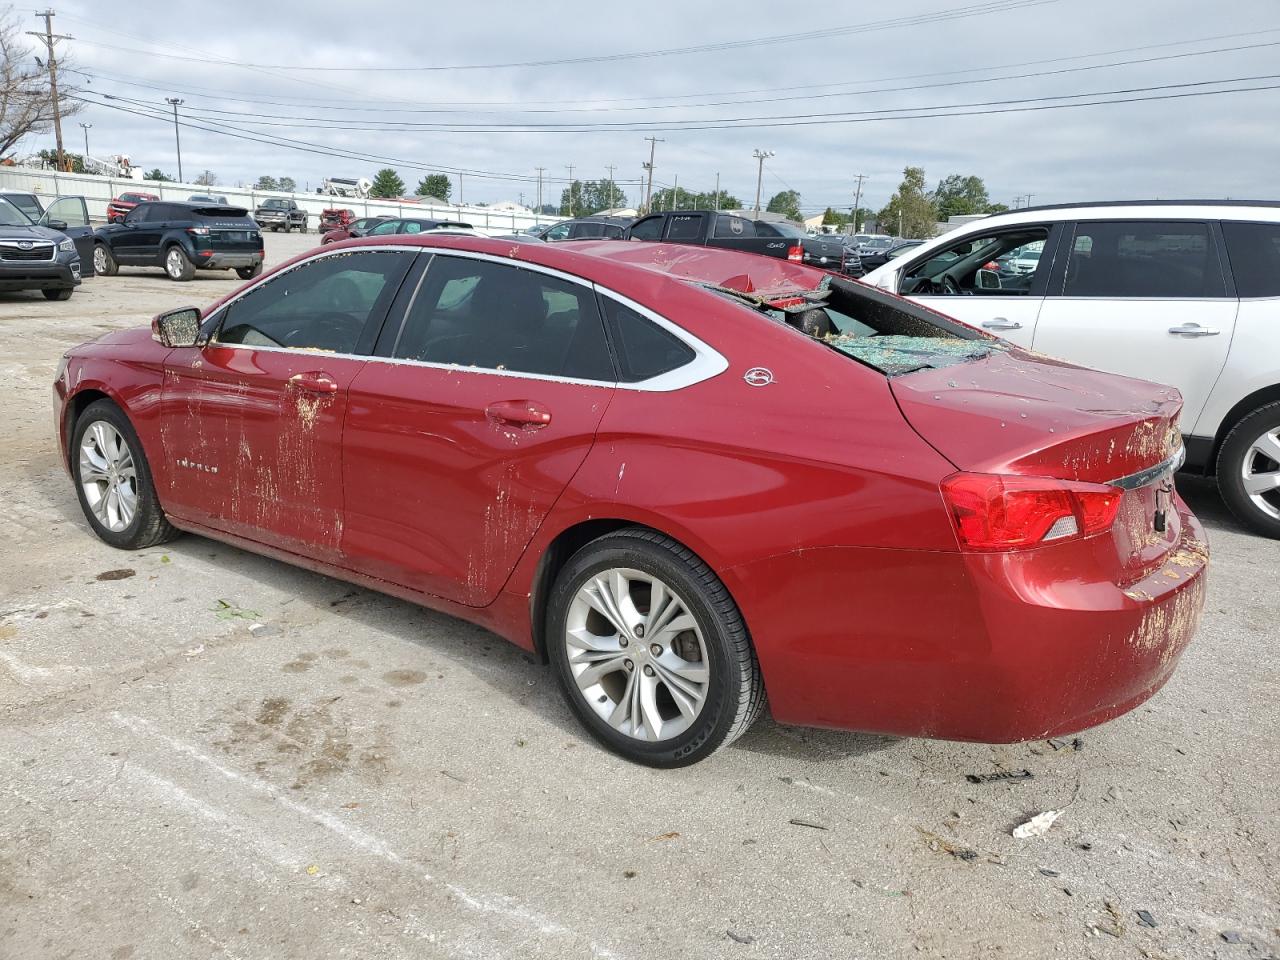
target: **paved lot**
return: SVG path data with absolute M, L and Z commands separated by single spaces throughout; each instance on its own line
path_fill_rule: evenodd
M 593 746 L 562 706 L 549 672 L 483 629 L 192 536 L 136 555 L 114 551 L 91 537 L 53 450 L 49 385 L 62 350 L 101 331 L 138 323 L 164 307 L 208 302 L 237 284 L 218 274 L 178 286 L 153 271 L 89 280 L 68 304 L 26 294 L 0 294 L 0 364 L 8 391 L 0 487 L 0 958 L 503 958 L 1268 957 L 1280 950 L 1280 865 L 1277 636 L 1280 545 L 1241 533 L 1204 485 L 1182 484 L 1208 526 L 1215 555 L 1205 622 L 1175 678 L 1147 707 L 1058 749 L 1047 743 L 987 747 L 782 728 L 765 720 L 736 745 L 696 768 L 666 773 L 629 766 Z M 1046 837 L 1015 841 L 1008 831 L 1031 813 L 1067 808 Z M 964 774 L 1031 769 L 1031 781 L 972 786 Z M 304 248 L 315 236 L 269 236 L 271 260 Z

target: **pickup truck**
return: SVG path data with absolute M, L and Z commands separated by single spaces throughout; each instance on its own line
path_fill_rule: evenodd
M 297 205 L 292 199 L 271 198 L 264 201 L 256 208 L 253 218 L 260 227 L 274 231 L 282 229 L 287 233 L 296 227 L 301 232 L 306 233 L 308 224 L 308 213 Z
M 785 222 L 754 220 L 726 212 L 690 210 L 656 213 L 637 220 L 626 232 L 625 239 L 688 244 L 721 247 L 782 258 L 835 272 L 851 272 L 855 265 L 846 262 L 846 250 L 841 238 L 833 236 L 810 236 L 801 227 Z

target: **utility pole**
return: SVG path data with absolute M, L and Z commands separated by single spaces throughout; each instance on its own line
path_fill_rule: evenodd
M 643 166 L 647 172 L 647 183 L 645 193 L 644 212 L 649 212 L 652 193 L 652 188 L 656 143 L 666 141 L 661 139 L 653 137 L 646 138 L 651 144 L 650 160 Z
M 758 161 L 758 173 L 757 188 L 755 206 L 755 216 L 758 220 L 761 212 L 760 206 L 762 183 L 763 164 L 766 159 L 771 158 L 775 155 L 774 151 L 763 151 L 759 149 L 755 149 L 753 155 Z
M 536 214 L 541 216 L 543 203 L 543 175 L 546 168 L 540 167 L 536 168 L 538 174 L 537 185 L 537 207 Z
M 865 175 L 859 174 L 855 176 L 856 182 L 855 199 L 853 213 L 853 232 L 856 234 L 860 232 L 859 222 L 860 200 L 863 181 L 868 178 Z
M 718 212 L 720 208 L 720 175 L 717 170 L 715 177 L 714 207 L 716 212 Z
M 463 175 L 460 171 L 458 175 L 459 183 L 459 194 L 458 205 L 460 208 L 463 204 Z
M 671 209 L 676 210 L 679 204 L 678 193 L 678 174 L 675 174 L 672 192 Z
M 43 18 L 45 22 L 45 33 L 27 31 L 28 35 L 36 37 L 44 42 L 47 52 L 47 58 L 50 80 L 50 94 L 52 102 L 56 147 L 55 163 L 58 170 L 65 172 L 68 168 L 65 157 L 61 124 L 60 102 L 57 85 L 55 45 L 58 40 L 71 40 L 70 35 L 53 35 L 51 23 L 55 13 L 51 8 L 41 13 L 34 14 L 39 18 Z
M 609 208 L 614 209 L 614 183 L 613 174 L 615 169 L 615 165 L 606 165 L 609 175 L 608 181 L 609 185 Z
M 572 219 L 574 215 L 574 165 L 571 164 L 566 167 L 569 177 L 569 215 Z
M 89 154 L 89 147 L 88 130 L 92 127 L 92 123 L 80 122 L 79 124 L 82 128 L 84 132 L 84 139 L 85 145 L 84 154 L 86 165 Z
M 177 155 L 178 177 L 178 183 L 184 182 L 183 179 L 178 114 L 178 107 L 185 102 L 181 99 L 171 97 L 166 99 L 168 103 L 172 105 L 174 118 L 175 139 Z

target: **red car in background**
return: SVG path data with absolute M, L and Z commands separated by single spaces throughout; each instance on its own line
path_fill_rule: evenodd
M 1177 391 L 1052 360 L 853 281 L 782 260 L 700 247 L 594 241 L 556 245 L 424 235 L 376 238 L 310 251 L 211 306 L 162 313 L 151 328 L 115 332 L 67 352 L 55 382 L 59 442 L 90 528 L 109 545 L 139 550 L 189 530 L 477 622 L 550 661 L 571 709 L 601 743 L 636 762 L 674 767 L 702 759 L 744 732 L 768 702 L 777 721 L 912 736 L 999 742 L 1063 735 L 1114 718 L 1150 698 L 1168 679 L 1196 628 L 1204 597 L 1207 551 L 1200 526 L 1171 484 L 1181 458 Z
M 321 230 L 323 234 L 321 241 L 322 245 L 365 236 L 374 227 L 382 222 L 396 218 L 389 215 L 379 215 L 377 216 L 368 216 L 350 221 L 345 225 L 330 229 L 322 223 Z
M 322 234 L 327 232 L 345 227 L 353 222 L 355 218 L 355 211 L 348 208 L 330 208 L 322 211 L 317 231 Z
M 160 200 L 157 194 L 138 192 L 125 192 L 108 202 L 107 209 L 107 221 L 111 223 L 123 221 L 126 214 L 141 202 Z

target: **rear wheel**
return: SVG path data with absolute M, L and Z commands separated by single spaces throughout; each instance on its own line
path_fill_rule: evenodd
M 240 279 L 245 280 L 251 279 L 261 275 L 263 268 L 263 264 L 259 263 L 249 267 L 235 268 L 237 274 Z
M 70 299 L 74 291 L 74 288 L 62 288 L 60 289 L 44 289 L 42 292 L 46 299 L 52 301 L 65 301 Z
M 118 272 L 118 265 L 109 248 L 103 243 L 96 243 L 94 249 L 94 270 L 97 275 L 115 276 Z
M 1220 449 L 1216 469 L 1218 485 L 1224 500 L 1237 518 L 1254 531 L 1269 537 L 1280 539 L 1280 401 L 1260 408 L 1239 421 L 1227 436 Z
M 763 708 L 764 692 L 759 667 L 740 612 L 715 573 L 687 548 L 654 531 L 631 528 L 594 540 L 572 557 L 558 575 L 548 603 L 546 642 L 562 691 L 571 709 L 597 740 L 626 759 L 656 767 L 679 767 L 701 760 L 743 734 Z
M 174 538 L 179 532 L 169 524 L 157 499 L 151 473 L 140 442 L 129 420 L 114 402 L 103 399 L 90 404 L 75 423 L 70 451 L 71 467 L 78 498 L 90 526 L 103 542 L 122 549 L 142 549 Z
M 168 248 L 165 254 L 164 264 L 167 275 L 174 281 L 189 281 L 195 276 L 195 267 L 179 245 L 175 244 Z

